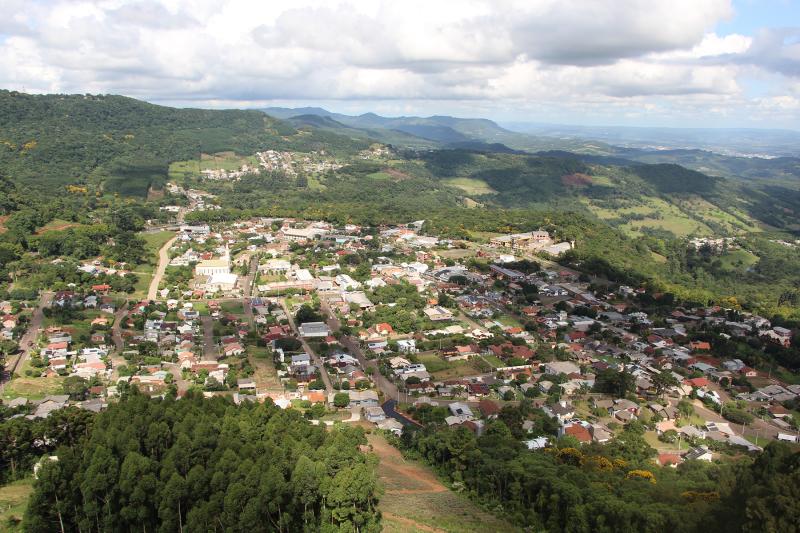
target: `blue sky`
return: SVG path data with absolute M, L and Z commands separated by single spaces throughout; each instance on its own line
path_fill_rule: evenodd
M 421 0 L 273 0 L 264 3 L 241 0 L 0 0 L 0 87 L 31 92 L 116 93 L 170 105 L 207 107 L 320 106 L 347 113 L 374 112 L 391 115 L 448 114 L 485 117 L 504 121 L 692 127 L 774 127 L 800 129 L 800 0 Z

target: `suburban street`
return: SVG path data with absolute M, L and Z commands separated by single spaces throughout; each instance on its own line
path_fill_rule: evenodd
M 396 385 L 380 373 L 376 360 L 368 360 L 361 349 L 359 341 L 349 336 L 342 335 L 339 342 L 347 349 L 350 354 L 356 357 L 364 370 L 371 378 L 379 389 L 383 394 L 385 400 L 394 400 L 398 402 L 405 403 L 409 402 L 409 397 L 406 393 L 401 393 Z M 321 310 L 328 318 L 327 323 L 331 331 L 335 332 L 339 331 L 341 325 L 338 319 L 324 300 L 321 300 Z M 368 368 L 373 368 L 372 374 L 369 374 Z
M 333 392 L 332 382 L 325 368 L 322 360 L 314 351 L 307 342 L 300 334 L 294 319 L 294 317 L 291 313 L 286 304 L 285 299 L 281 298 L 280 300 L 280 304 L 287 316 L 290 326 L 300 342 L 301 342 L 303 348 L 311 357 L 320 372 L 320 376 L 325 385 L 327 394 L 329 394 Z
M 24 362 L 27 359 L 39 333 L 43 322 L 43 309 L 49 306 L 53 297 L 53 292 L 42 292 L 40 296 L 39 302 L 32 315 L 29 327 L 20 339 L 19 344 L 19 352 L 13 362 L 8 365 L 7 370 L 7 375 L 9 379 L 13 376 L 16 371 Z M 0 377 L 0 392 L 3 389 L 6 381 L 4 375 Z

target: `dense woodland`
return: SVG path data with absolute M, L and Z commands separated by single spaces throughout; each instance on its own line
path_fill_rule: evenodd
M 517 524 L 537 531 L 560 532 L 731 532 L 796 532 L 800 518 L 800 456 L 784 443 L 772 443 L 755 460 L 745 457 L 733 462 L 719 465 L 695 461 L 682 464 L 677 469 L 657 467 L 652 461 L 655 451 L 645 441 L 634 423 L 610 444 L 578 447 L 572 436 L 558 439 L 554 448 L 530 453 L 520 440 L 522 420 L 536 415 L 523 405 L 519 408 L 505 407 L 497 421 L 489 423 L 484 434 L 478 438 L 466 428 L 450 429 L 431 421 L 424 429 L 403 435 L 400 445 L 409 455 L 422 458 L 450 481 L 456 490 L 462 490 L 491 510 Z
M 73 531 L 248 531 L 351 531 L 380 532 L 380 518 L 376 507 L 380 494 L 372 458 L 359 451 L 359 445 L 366 444 L 362 429 L 342 427 L 331 430 L 311 425 L 297 410 L 282 410 L 269 402 L 235 406 L 229 398 L 206 399 L 194 393 L 179 401 L 170 396 L 163 400 L 152 400 L 131 390 L 121 402 L 94 416 L 74 409 L 62 414 L 57 412 L 41 422 L 17 419 L 0 422 L 2 473 L 12 479 L 30 471 L 33 461 L 44 455 L 56 455 L 59 461 L 44 461 L 22 526 L 30 532 Z

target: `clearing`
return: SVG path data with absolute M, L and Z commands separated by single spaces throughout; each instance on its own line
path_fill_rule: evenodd
M 10 532 L 21 531 L 18 525 L 24 515 L 28 502 L 29 498 L 33 491 L 33 478 L 30 478 L 16 481 L 4 486 L 0 487 L 0 527 L 7 528 L 2 530 Z
M 437 479 L 430 469 L 416 462 L 404 459 L 399 451 L 388 443 L 382 435 L 370 434 L 368 440 L 379 460 L 378 475 L 384 486 L 385 493 L 379 505 L 383 518 L 383 531 L 388 533 L 413 532 L 440 532 L 515 531 L 519 530 L 484 511 L 465 496 L 451 491 Z
M 475 195 L 480 195 L 497 194 L 497 191 L 495 190 L 484 181 L 479 179 L 473 178 L 460 177 L 456 178 L 451 178 L 443 180 L 443 183 L 462 190 L 468 194 Z

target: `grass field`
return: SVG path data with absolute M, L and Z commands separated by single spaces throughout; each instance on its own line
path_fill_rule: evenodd
M 28 478 L 22 480 L 16 481 L 4 486 L 0 487 L 0 530 L 7 532 L 11 532 L 22 531 L 17 522 L 21 521 L 28 503 L 29 498 L 33 490 L 33 478 Z
M 722 263 L 724 269 L 731 271 L 744 271 L 759 261 L 759 257 L 746 250 L 740 249 L 738 250 L 733 250 L 720 256 L 719 258 Z
M 443 183 L 462 190 L 468 194 L 475 195 L 497 194 L 497 191 L 495 190 L 482 180 L 473 178 L 460 177 L 458 178 L 452 178 L 443 180 Z
M 170 164 L 168 174 L 170 179 L 179 179 L 199 176 L 201 170 L 211 169 L 238 170 L 245 164 L 255 167 L 258 163 L 256 156 L 240 156 L 232 152 L 221 152 L 213 154 L 201 154 L 201 161 L 195 159 L 191 160 L 174 162 Z
M 384 486 L 385 493 L 379 505 L 383 518 L 383 531 L 388 533 L 433 532 L 462 533 L 484 531 L 511 532 L 520 530 L 482 510 L 465 496 L 451 491 L 436 478 L 430 469 L 416 462 L 405 460 L 397 449 L 391 446 L 382 436 L 373 434 L 368 437 L 374 453 L 379 457 L 378 475 Z
M 636 215 L 646 217 L 641 220 L 632 220 L 620 225 L 620 229 L 629 235 L 635 237 L 642 235 L 641 228 L 648 228 L 660 229 L 672 232 L 677 236 L 687 236 L 691 234 L 702 235 L 712 235 L 712 231 L 707 225 L 692 218 L 675 205 L 654 197 L 643 197 L 637 205 L 616 209 L 607 209 L 594 204 L 589 200 L 584 200 L 584 204 L 597 216 L 604 220 L 618 219 L 622 215 Z M 707 207 L 716 209 L 713 205 L 706 202 Z
M 244 310 L 242 302 L 238 301 L 223 301 L 220 305 L 221 310 L 226 313 L 237 315 L 241 315 L 244 314 Z
M 144 240 L 150 263 L 141 264 L 133 267 L 132 271 L 136 273 L 138 280 L 135 285 L 134 297 L 142 297 L 146 295 L 158 262 L 158 253 L 162 246 L 175 235 L 174 232 L 164 231 L 149 233 L 141 233 L 140 235 Z
M 23 376 L 14 379 L 7 383 L 3 391 L 3 400 L 9 400 L 18 397 L 24 397 L 34 400 L 41 399 L 49 395 L 60 394 L 62 390 L 63 377 L 27 377 Z
M 64 220 L 56 219 L 51 221 L 36 231 L 36 234 L 41 234 L 50 231 L 62 231 L 67 229 L 81 226 L 81 224 L 73 222 L 69 222 Z

